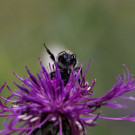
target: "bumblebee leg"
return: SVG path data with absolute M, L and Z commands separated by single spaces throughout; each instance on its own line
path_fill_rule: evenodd
M 54 71 L 50 73 L 50 77 L 52 78 L 56 76 L 56 75 L 55 71 Z
M 45 44 L 44 45 L 45 47 L 47 52 L 50 56 L 50 58 L 54 61 L 55 61 L 55 57 L 48 48 L 47 48 Z

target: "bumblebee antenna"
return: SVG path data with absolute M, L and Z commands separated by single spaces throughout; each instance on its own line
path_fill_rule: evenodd
M 55 57 L 51 52 L 46 46 L 44 42 L 44 46 L 47 52 L 50 56 L 50 58 L 54 61 L 55 61 Z

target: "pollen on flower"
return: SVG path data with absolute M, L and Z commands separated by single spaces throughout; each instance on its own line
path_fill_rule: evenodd
M 38 120 L 39 118 L 40 117 L 35 117 L 31 119 L 30 122 L 34 122 Z
M 79 129 L 81 132 L 83 128 L 81 124 L 77 121 L 75 121 L 75 123 Z
M 89 124 L 91 124 L 95 121 L 93 120 L 86 120 L 85 122 Z
M 23 119 L 28 115 L 25 114 L 24 115 L 20 115 L 19 114 L 18 119 Z
M 55 117 L 53 117 L 49 120 L 53 122 L 57 120 L 57 118 Z
M 20 107 L 17 105 L 13 105 L 14 108 Z
M 92 87 L 88 87 L 87 90 L 89 91 L 91 88 Z
M 30 119 L 34 116 L 30 115 L 28 116 L 26 116 L 22 119 L 25 121 Z

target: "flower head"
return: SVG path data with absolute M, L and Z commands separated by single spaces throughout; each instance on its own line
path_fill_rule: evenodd
M 119 120 L 126 120 L 135 121 L 134 114 L 120 118 L 111 118 L 105 117 L 99 113 L 93 114 L 97 109 L 101 108 L 101 106 L 105 106 L 121 108 L 125 106 L 111 100 L 114 98 L 124 98 L 133 100 L 133 97 L 123 97 L 122 95 L 127 92 L 132 90 L 135 88 L 134 81 L 135 83 L 135 78 L 129 79 L 129 71 L 128 74 L 128 79 L 126 80 L 125 72 L 122 77 L 119 77 L 117 82 L 115 86 L 106 94 L 98 98 L 93 98 L 93 87 L 95 84 L 95 80 L 92 80 L 90 84 L 85 80 L 85 76 L 89 66 L 90 62 L 89 62 L 88 66 L 82 76 L 80 78 L 80 73 L 82 66 L 82 64 L 78 72 L 72 71 L 67 84 L 65 87 L 63 80 L 61 79 L 61 75 L 58 67 L 55 62 L 56 71 L 56 75 L 54 78 L 50 78 L 50 75 L 44 67 L 40 60 L 41 69 L 43 69 L 38 73 L 36 77 L 30 73 L 29 69 L 26 67 L 28 73 L 28 77 L 23 78 L 19 77 L 16 73 L 13 74 L 20 79 L 23 85 L 21 85 L 14 83 L 19 89 L 12 91 L 5 82 L 4 86 L 0 90 L 1 91 L 6 85 L 11 94 L 8 98 L 0 97 L 2 99 L 6 101 L 4 103 L 0 102 L 0 110 L 1 108 L 0 117 L 8 116 L 4 124 L 5 129 L 1 130 L 0 133 L 7 134 L 9 135 L 19 131 L 19 135 L 25 133 L 28 135 L 32 134 L 36 134 L 39 130 L 43 134 L 50 132 L 50 134 L 55 132 L 55 133 L 59 132 L 60 135 L 63 133 L 71 135 L 72 134 L 76 135 L 85 134 L 85 126 L 95 126 L 98 118 L 106 119 Z M 7 104 L 9 102 L 12 104 L 9 108 Z M 9 114 L 5 114 L 6 111 Z M 18 122 L 20 124 L 18 127 Z

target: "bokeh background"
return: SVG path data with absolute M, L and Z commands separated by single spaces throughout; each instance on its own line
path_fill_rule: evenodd
M 39 56 L 46 63 L 44 56 L 45 50 L 43 44 L 44 42 L 49 47 L 56 44 L 73 51 L 77 56 L 80 63 L 84 62 L 84 69 L 91 57 L 91 66 L 88 71 L 87 78 L 89 81 L 93 78 L 98 79 L 94 88 L 96 96 L 100 96 L 112 88 L 116 81 L 115 76 L 121 74 L 124 68 L 121 64 L 126 64 L 132 74 L 135 74 L 135 4 L 135 0 L 62 0 L 14 0 L 0 0 L 0 87 L 6 81 L 12 89 L 16 87 L 11 83 L 15 81 L 20 83 L 12 73 L 15 72 L 23 77 L 27 75 L 25 68 L 26 64 L 34 75 L 40 69 L 38 58 Z M 109 135 L 135 135 L 135 123 L 124 121 L 116 121 L 98 120 L 98 126 L 91 128 L 87 134 L 100 135 L 98 134 Z M 133 109 L 135 108 L 134 103 L 131 103 L 129 109 L 122 109 L 124 110 L 104 108 L 103 111 L 107 116 L 123 116 L 132 113 Z M 4 89 L 4 92 L 0 94 L 5 97 L 9 94 L 7 89 Z M 0 129 L 3 129 L 3 119 L 0 119 Z M 55 47 L 59 49 L 56 45 Z

